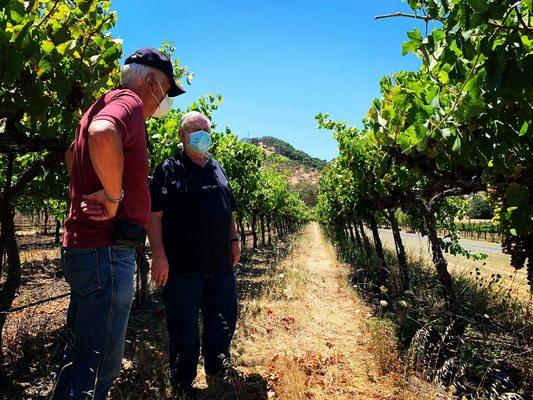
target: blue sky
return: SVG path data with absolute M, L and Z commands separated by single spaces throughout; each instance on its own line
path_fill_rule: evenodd
M 120 15 L 112 35 L 122 38 L 125 57 L 140 47 L 159 47 L 163 41 L 173 41 L 176 47 L 176 55 L 195 75 L 192 86 L 188 86 L 186 95 L 178 97 L 175 103 L 178 107 L 185 107 L 201 95 L 207 93 L 223 94 L 224 102 L 213 118 L 219 127 L 228 126 L 242 138 L 269 135 L 283 139 L 314 156 L 329 160 L 337 155 L 337 147 L 329 132 L 316 129 L 315 114 L 320 111 L 327 112 L 335 119 L 358 125 L 369 108 L 372 99 L 379 95 L 378 84 L 381 76 L 401 70 L 415 70 L 420 63 L 414 55 L 401 56 L 401 44 L 406 38 L 405 33 L 417 26 L 422 30 L 423 22 L 412 19 L 397 18 L 375 21 L 374 15 L 399 11 L 409 11 L 408 5 L 399 0 L 352 1 L 348 0 L 324 0 L 218 1 L 214 0 L 168 1 L 114 0 L 111 7 Z

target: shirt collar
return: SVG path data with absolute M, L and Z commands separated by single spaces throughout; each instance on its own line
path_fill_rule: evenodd
M 193 161 L 191 159 L 186 152 L 182 149 L 181 150 L 181 154 L 182 158 L 187 165 L 189 166 L 198 168 L 203 169 L 209 166 L 213 165 L 212 158 L 212 157 L 208 152 L 207 156 L 207 160 L 205 164 L 203 166 L 199 165 Z

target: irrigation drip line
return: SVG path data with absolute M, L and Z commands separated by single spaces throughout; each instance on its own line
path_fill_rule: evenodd
M 17 312 L 27 308 L 33 307 L 39 305 L 56 300 L 66 297 L 70 295 L 70 292 L 63 294 L 51 297 L 52 298 L 45 299 L 32 303 L 21 306 L 5 311 L 0 311 L 0 314 L 7 314 Z

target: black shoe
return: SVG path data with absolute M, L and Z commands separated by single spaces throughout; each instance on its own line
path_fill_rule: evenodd
M 191 386 L 190 385 L 188 386 L 179 384 L 172 387 L 172 399 L 175 400 L 194 400 L 196 397 L 196 393 L 195 389 Z
M 229 391 L 240 390 L 244 388 L 245 379 L 244 374 L 233 368 L 229 368 L 221 371 L 215 374 L 206 374 L 206 382 L 209 388 L 214 388 L 223 391 Z

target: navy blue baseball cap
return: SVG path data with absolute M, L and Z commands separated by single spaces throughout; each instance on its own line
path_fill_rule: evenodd
M 153 48 L 143 48 L 138 50 L 125 60 L 125 65 L 135 63 L 144 65 L 158 69 L 170 78 L 170 87 L 168 93 L 168 97 L 174 97 L 185 93 L 185 91 L 181 86 L 176 83 L 172 64 L 169 58 L 162 52 Z

